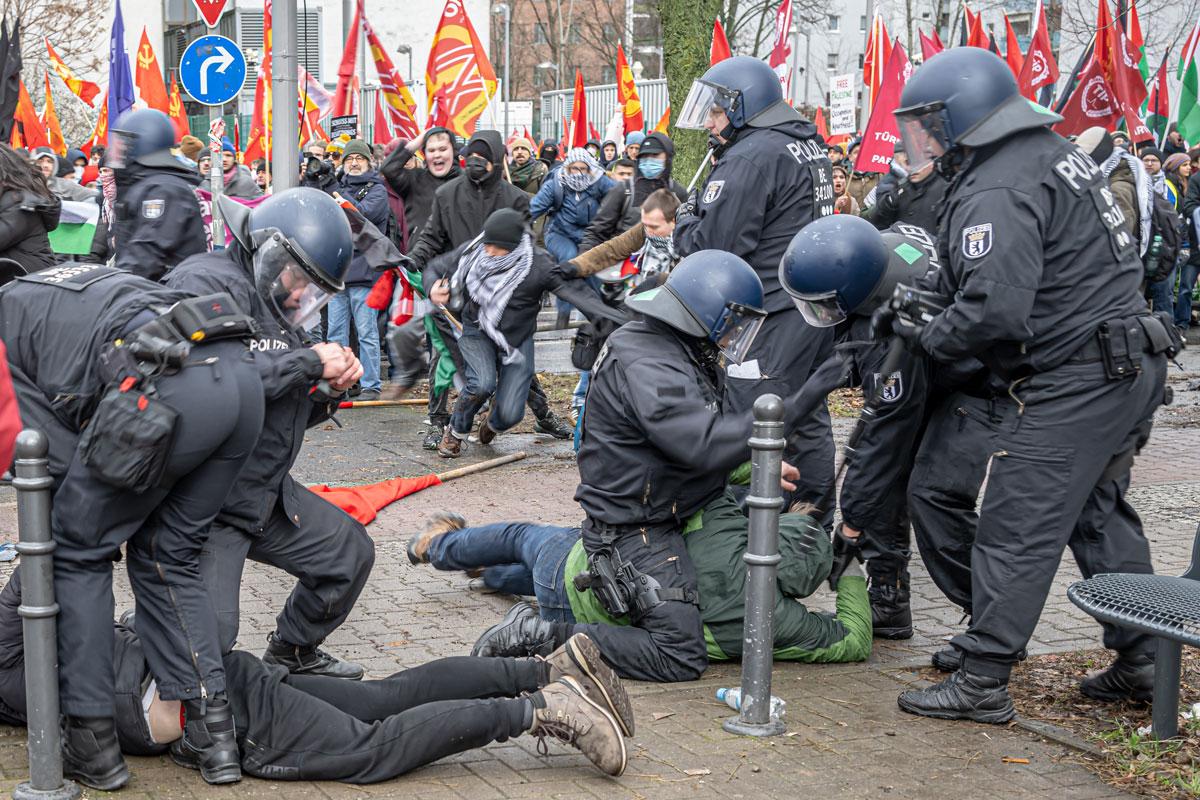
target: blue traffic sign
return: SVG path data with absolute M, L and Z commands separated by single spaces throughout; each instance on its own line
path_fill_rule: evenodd
M 186 91 L 197 101 L 206 105 L 221 105 L 235 98 L 245 83 L 247 68 L 246 58 L 236 44 L 229 38 L 217 35 L 204 35 L 191 42 L 183 53 L 179 70 L 180 79 Z

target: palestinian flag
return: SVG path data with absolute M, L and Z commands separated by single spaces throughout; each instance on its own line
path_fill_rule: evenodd
M 1197 22 L 1186 42 L 1180 63 L 1178 75 L 1181 81 L 1180 92 L 1176 113 L 1178 130 L 1185 141 L 1200 141 L 1200 65 L 1197 61 L 1200 39 L 1200 22 Z
M 1157 142 L 1161 144 L 1165 139 L 1168 130 L 1170 117 L 1170 108 L 1167 79 L 1166 58 L 1165 56 L 1156 76 L 1147 102 L 1145 122 L 1147 126 L 1154 135 Z
M 99 214 L 99 205 L 95 202 L 69 201 L 63 200 L 58 227 L 48 233 L 49 242 L 54 253 L 68 255 L 79 255 L 89 253 L 95 233 Z

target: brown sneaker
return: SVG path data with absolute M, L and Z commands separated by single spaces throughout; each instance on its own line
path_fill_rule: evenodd
M 497 434 L 494 430 L 489 427 L 488 420 L 491 412 L 485 412 L 482 416 L 479 423 L 478 438 L 480 444 L 489 445 L 495 438 Z
M 597 646 L 586 634 L 579 633 L 572 636 L 567 642 L 544 659 L 550 666 L 549 680 L 553 682 L 564 676 L 571 676 L 583 687 L 587 696 L 609 711 L 619 724 L 625 737 L 634 736 L 634 717 L 630 700 L 626 691 L 615 672 L 604 662 Z
M 620 776 L 626 767 L 627 753 L 620 727 L 612 715 L 600 705 L 587 697 L 582 687 L 573 677 L 564 676 L 530 697 L 534 705 L 534 721 L 529 733 L 539 738 L 539 751 L 546 755 L 545 737 L 552 737 L 579 750 L 602 771 L 613 776 Z
M 446 426 L 442 439 L 437 448 L 437 451 L 440 456 L 446 458 L 456 458 L 460 456 L 464 447 L 464 441 L 455 436 L 450 426 Z
M 427 521 L 422 531 L 408 541 L 406 550 L 410 562 L 415 565 L 424 563 L 428 563 L 428 549 L 433 540 L 451 531 L 461 529 L 466 526 L 466 520 L 460 515 L 452 512 L 440 511 L 434 513 Z

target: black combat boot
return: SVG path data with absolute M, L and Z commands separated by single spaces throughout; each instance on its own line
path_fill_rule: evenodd
M 1150 702 L 1153 697 L 1154 673 L 1154 657 L 1148 653 L 1121 653 L 1107 669 L 1091 673 L 1080 681 L 1080 690 L 1084 695 L 1094 699 L 1109 702 L 1132 700 Z
M 541 618 L 528 602 L 520 602 L 513 606 L 501 621 L 484 632 L 474 645 L 470 655 L 480 657 L 525 657 L 550 655 L 556 648 L 554 624 Z
M 89 787 L 103 791 L 114 791 L 124 786 L 129 780 L 129 773 L 121 753 L 113 719 L 65 716 L 62 722 L 62 748 L 64 777 L 75 780 Z
M 913 633 L 908 580 L 906 575 L 893 575 L 884 580 L 872 578 L 869 595 L 872 614 L 873 636 L 877 638 L 898 640 L 911 638 Z
M 940 671 L 950 673 L 957 671 L 962 666 L 963 651 L 952 644 L 933 653 L 931 661 L 933 666 Z M 1027 649 L 1023 648 L 1017 654 L 1017 661 L 1024 661 L 1028 655 Z
M 196 700 L 184 700 L 184 729 L 182 738 L 173 743 L 170 750 L 172 758 L 179 765 L 200 771 L 203 778 L 208 784 L 226 784 L 240 781 L 242 776 L 232 708 L 223 694 L 218 694 L 206 701 Z
M 903 711 L 919 715 L 943 719 L 964 719 L 983 723 L 998 724 L 1007 722 L 1015 716 L 1015 708 L 1007 690 L 1007 680 L 978 675 L 961 668 L 939 683 L 926 689 L 906 691 L 898 696 L 898 705 Z
M 340 659 L 315 645 L 304 646 L 291 644 L 279 638 L 275 632 L 268 636 L 268 646 L 261 659 L 266 663 L 283 666 L 292 674 L 318 675 L 351 680 L 360 680 L 366 672 L 361 665 Z

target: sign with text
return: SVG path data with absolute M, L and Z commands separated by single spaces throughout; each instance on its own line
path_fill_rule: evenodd
M 358 123 L 358 119 L 357 115 L 347 115 L 343 116 L 335 116 L 330 118 L 330 135 L 335 138 L 343 134 L 345 134 L 352 138 L 357 137 Z
M 857 128 L 856 123 L 856 112 L 857 108 L 855 87 L 856 81 L 856 73 L 841 75 L 836 75 L 831 78 L 830 87 L 830 134 L 835 136 L 855 133 Z

